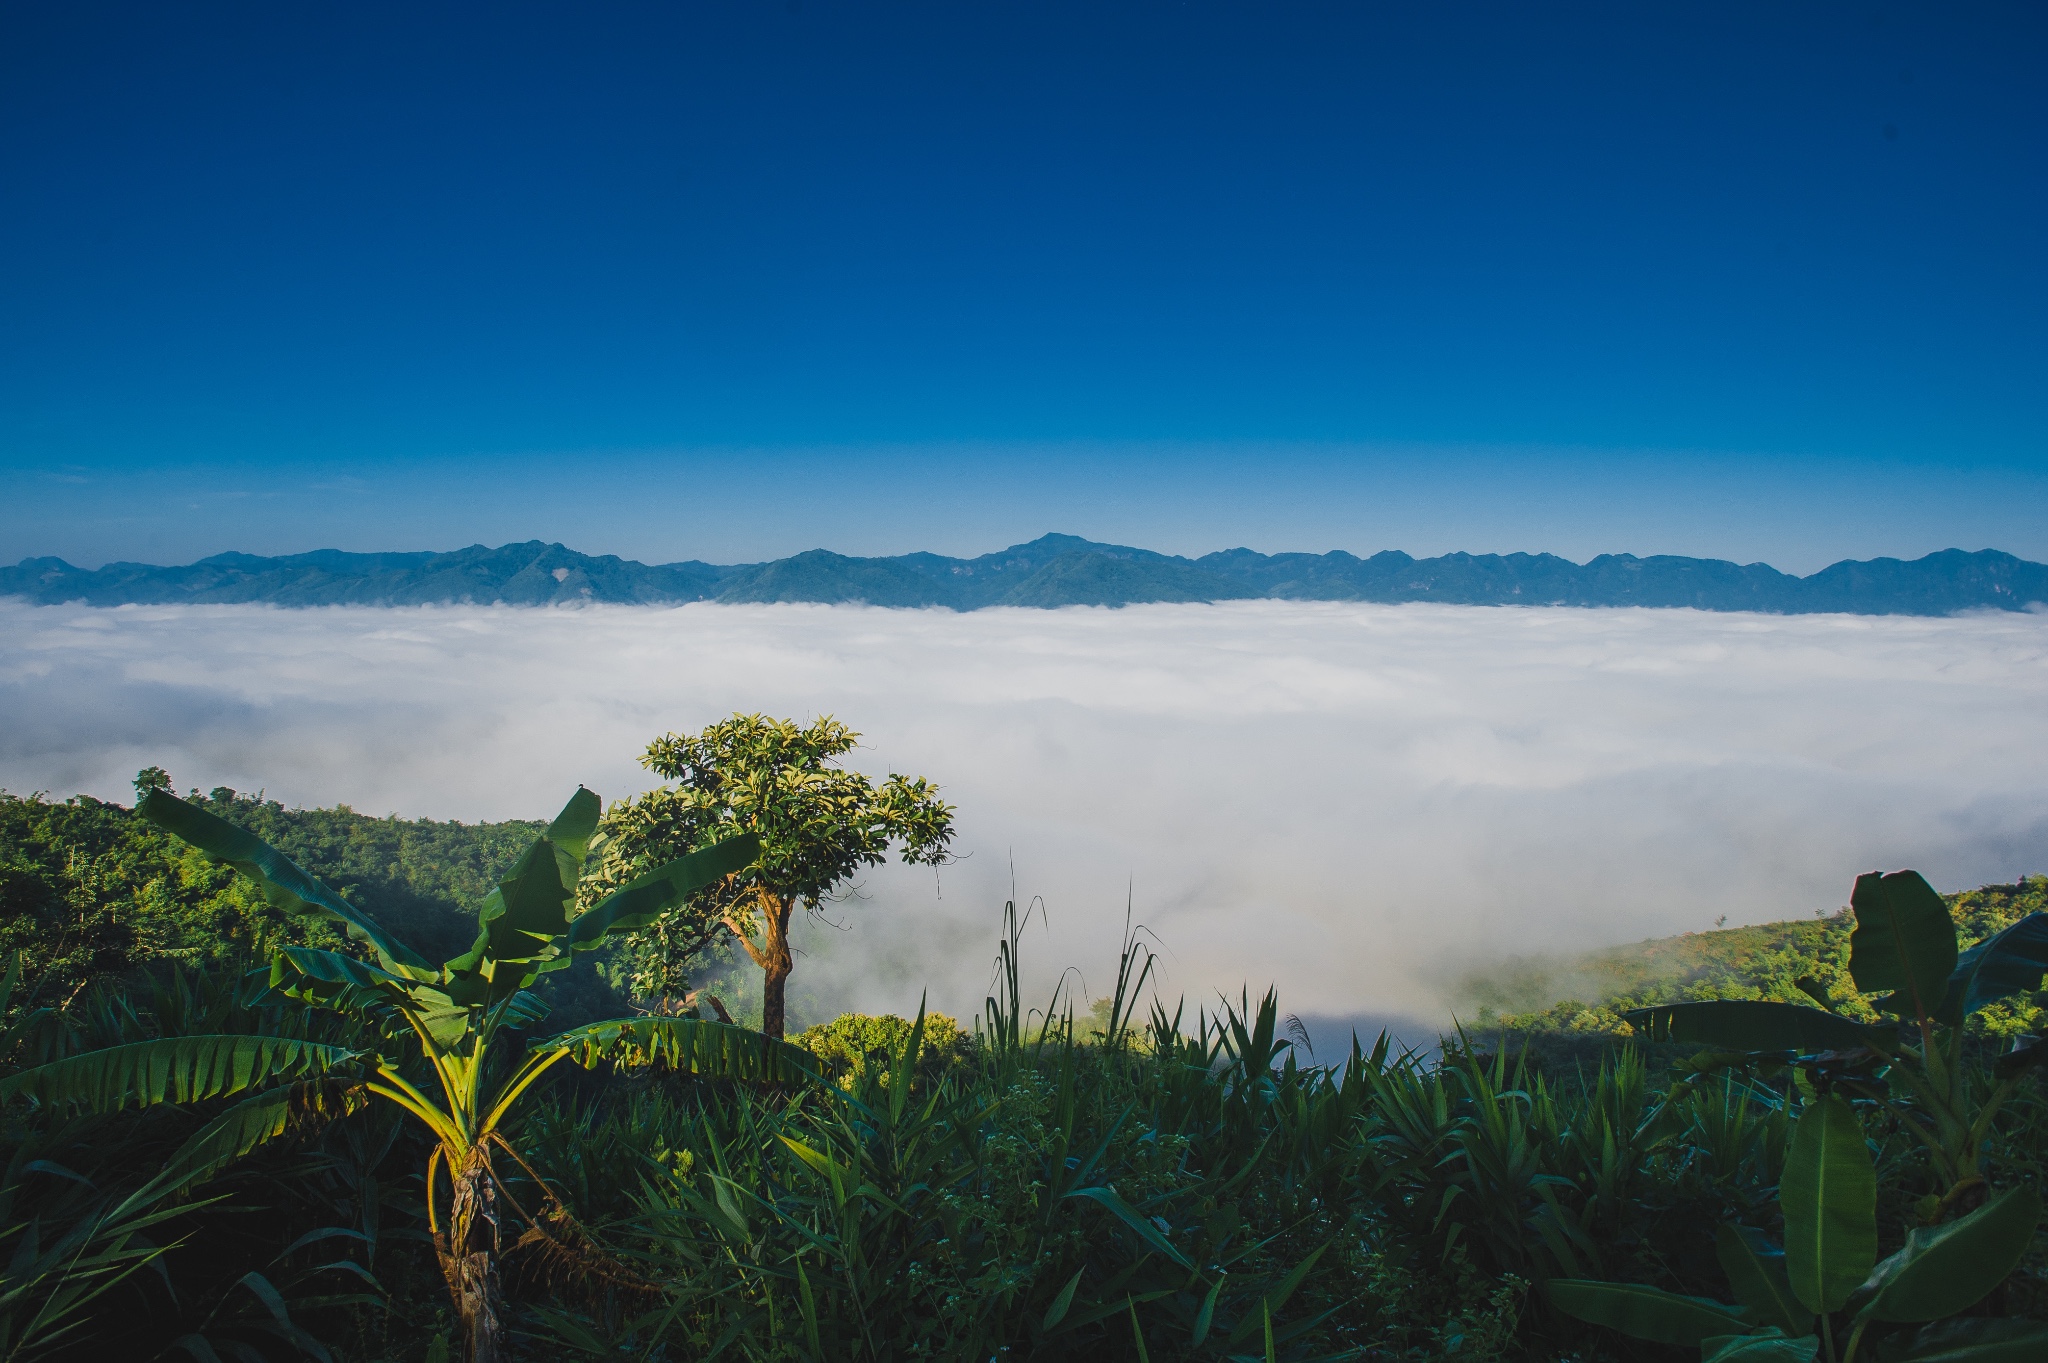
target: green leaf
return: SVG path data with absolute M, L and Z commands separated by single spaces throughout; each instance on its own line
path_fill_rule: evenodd
M 479 911 L 480 945 L 486 945 L 486 957 L 505 962 L 527 962 L 548 953 L 555 940 L 569 929 L 568 908 L 574 893 L 573 873 L 566 885 L 554 846 L 545 838 L 534 841 L 509 874 L 487 897 Z
M 545 832 L 544 839 L 569 854 L 579 868 L 586 859 L 591 838 L 597 828 L 602 810 L 602 802 L 595 793 L 581 785 Z
M 1624 1015 L 1629 1024 L 1653 1040 L 1685 1042 L 1744 1052 L 1789 1050 L 1805 1053 L 1883 1045 L 1897 1039 L 1894 1027 L 1859 1024 L 1811 1006 L 1776 1002 L 1725 1000 L 1677 1004 L 1630 1011 Z
M 1716 1239 L 1717 1257 L 1747 1315 L 1757 1326 L 1781 1328 L 1788 1336 L 1804 1336 L 1813 1329 L 1813 1315 L 1799 1301 L 1791 1286 L 1783 1250 L 1771 1244 L 1761 1230 L 1725 1223 L 1718 1228 Z
M 367 1054 L 312 1042 L 256 1035 L 201 1035 L 123 1044 L 62 1059 L 0 1079 L 0 1101 L 23 1096 L 46 1104 L 79 1103 L 94 1111 L 107 1112 L 168 1102 L 181 1104 L 238 1093 L 274 1080 L 321 1074 L 354 1066 Z
M 1191 1334 L 1191 1344 L 1199 1348 L 1208 1337 L 1213 1321 L 1215 1310 L 1222 1290 L 1228 1277 L 1227 1273 L 1220 1273 L 1205 1295 L 1194 1321 Z
M 1648 1286 L 1585 1280 L 1551 1279 L 1544 1288 L 1551 1306 L 1575 1318 L 1611 1328 L 1635 1338 L 1676 1345 L 1693 1346 L 1710 1337 L 1748 1332 L 1749 1324 L 1735 1308 L 1710 1299 L 1679 1295 Z
M 1957 1026 L 1963 1018 L 2000 999 L 2039 988 L 2048 969 L 2048 913 L 2035 912 L 1963 952 L 1948 980 L 1937 1020 Z
M 1058 1325 L 1068 1312 L 1085 1270 L 1085 1267 L 1076 1271 L 1063 1287 L 1048 1308 L 1043 1319 L 1041 1329 L 1049 1331 Z
M 1179 1249 L 1172 1244 L 1152 1221 L 1140 1213 L 1111 1188 L 1105 1185 L 1072 1190 L 1063 1196 L 1086 1198 L 1104 1207 L 1138 1234 L 1145 1243 L 1183 1268 L 1192 1269 L 1193 1265 Z
M 1810 1104 L 1799 1118 L 1779 1188 L 1786 1229 L 1786 1265 L 1795 1296 L 1809 1310 L 1822 1314 L 1839 1310 L 1869 1275 L 1876 1258 L 1875 1177 L 1871 1156 L 1855 1113 L 1844 1099 L 1831 1094 Z
M 1817 1335 L 1788 1336 L 1773 1327 L 1745 1336 L 1718 1336 L 1701 1341 L 1702 1363 L 1809 1363 L 1815 1358 L 1821 1342 Z
M 2048 1354 L 2048 1323 L 2017 1318 L 1962 1318 L 1924 1326 L 1915 1336 L 1905 1352 L 1898 1356 L 1898 1363 L 2037 1363 Z
M 756 1031 L 728 1024 L 687 1018 L 644 1017 L 596 1022 L 532 1043 L 533 1051 L 561 1050 L 587 1069 L 607 1060 L 630 1066 L 661 1064 L 671 1069 L 716 1078 L 751 1081 L 792 1082 L 816 1079 L 809 1053 Z
M 753 863 L 760 856 L 760 841 L 755 833 L 744 833 L 696 851 L 663 866 L 610 895 L 568 925 L 567 947 L 578 951 L 594 949 L 611 933 L 635 930 L 653 921 L 658 915 L 693 892 Z
M 162 790 L 150 790 L 139 800 L 136 812 L 213 859 L 231 866 L 257 884 L 269 903 L 288 912 L 318 915 L 341 922 L 350 937 L 371 947 L 387 970 L 416 979 L 438 978 L 439 972 L 359 909 L 351 905 L 261 839 Z
M 1329 1247 L 1329 1241 L 1296 1264 L 1277 1286 L 1261 1297 L 1262 1318 L 1266 1321 L 1269 1332 L 1272 1313 L 1281 1309 L 1306 1278 L 1322 1255 Z M 1234 1346 L 1247 1339 L 1258 1322 L 1247 1313 L 1229 1336 L 1228 1342 Z
M 1850 902 L 1858 923 L 1850 939 L 1850 972 L 1859 990 L 1866 992 L 1895 991 L 1899 1003 L 1892 1011 L 1930 1015 L 1941 1005 L 1958 959 L 1955 929 L 1947 905 L 1915 870 L 1888 874 L 1870 872 L 1857 878 Z
M 317 1082 L 292 1085 L 262 1092 L 230 1107 L 186 1140 L 159 1172 L 125 1201 L 116 1216 L 142 1207 L 198 1184 L 258 1147 L 287 1133 L 307 1118 L 340 1116 L 349 1103 L 345 1097 L 325 1092 Z
M 1863 1289 L 1874 1294 L 1858 1315 L 1888 1322 L 1929 1322 L 1958 1314 L 1982 1300 L 2020 1263 L 2033 1239 L 2043 1211 L 2040 1197 L 2031 1188 L 2016 1187 L 1969 1214 L 1943 1226 L 1917 1228 L 1909 1232 L 1904 1248 L 1876 1266 Z
M 270 987 L 293 997 L 315 1002 L 332 1002 L 351 989 L 375 994 L 396 1002 L 410 997 L 415 983 L 341 953 L 311 948 L 289 946 L 281 948 L 272 960 Z
M 2037 1036 L 2015 1037 L 2012 1049 L 1998 1056 L 1994 1064 L 1995 1077 L 2001 1082 L 2012 1079 L 2048 1061 L 2048 1038 Z

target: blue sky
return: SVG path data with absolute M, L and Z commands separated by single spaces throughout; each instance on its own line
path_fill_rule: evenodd
M 179 561 L 225 549 L 424 548 L 537 537 L 648 559 L 749 560 L 806 549 L 977 552 L 1054 528 L 1190 553 L 1219 547 L 1711 553 L 1806 571 L 1838 557 L 1991 546 L 2048 559 L 2048 12 L 2035 5 L 1010 4 L 791 4 L 0 5 L 0 555 Z

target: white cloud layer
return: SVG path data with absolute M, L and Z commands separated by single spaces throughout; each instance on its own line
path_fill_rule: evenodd
M 0 603 L 0 787 L 129 799 L 132 773 L 157 762 L 186 786 L 230 785 L 292 802 L 467 819 L 549 815 L 580 780 L 613 799 L 651 784 L 635 760 L 649 738 L 746 708 L 799 717 L 833 712 L 868 735 L 860 766 L 931 775 L 959 807 L 961 863 L 942 874 L 882 869 L 837 917 L 850 931 L 814 928 L 796 979 L 824 1008 L 912 1009 L 928 984 L 935 1008 L 977 1011 L 1014 854 L 1018 888 L 1050 906 L 1052 932 L 1026 948 L 1046 987 L 1056 966 L 1081 965 L 1090 991 L 1107 992 L 1126 893 L 1168 948 L 1169 989 L 1196 999 L 1277 982 L 1285 1006 L 1310 1017 L 1443 1019 L 1457 965 L 1503 953 L 1557 951 L 1835 908 L 1860 870 L 1914 865 L 1946 889 L 2048 869 L 2048 617 L 1885 618 L 1261 603 L 951 614 L 821 606 L 515 609 L 32 608 Z

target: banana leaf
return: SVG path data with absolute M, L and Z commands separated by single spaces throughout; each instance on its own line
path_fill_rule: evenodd
M 1850 971 L 1858 989 L 1866 993 L 1895 990 L 1890 1012 L 1931 1015 L 1941 1006 L 1958 959 L 1955 929 L 1947 905 L 1917 872 L 1908 870 L 1890 874 L 1868 873 L 1857 878 L 1850 902 L 1858 923 L 1850 938 Z
M 257 1147 L 308 1124 L 342 1115 L 363 1101 L 359 1089 L 335 1089 L 316 1080 L 263 1091 L 229 1108 L 192 1135 L 145 1185 L 127 1198 L 114 1215 L 126 1214 L 183 1191 L 207 1179 Z
M 288 912 L 312 914 L 339 921 L 350 937 L 371 947 L 386 970 L 413 979 L 437 979 L 440 972 L 370 918 L 258 837 L 161 790 L 150 790 L 138 801 L 137 812 L 164 830 L 195 847 L 214 860 L 232 866 L 257 884 L 268 902 Z
M 2048 1323 L 2018 1318 L 1960 1318 L 1923 1326 L 1903 1353 L 1896 1355 L 1897 1363 L 2037 1363 L 2048 1355 Z
M 1779 1199 L 1785 1222 L 1786 1267 L 1795 1295 L 1808 1310 L 1824 1314 L 1840 1309 L 1868 1277 L 1876 1259 L 1875 1172 L 1870 1152 L 1854 1110 L 1839 1096 L 1829 1095 L 1810 1104 L 1798 1120 L 1780 1185 Z
M 695 891 L 751 864 L 761 855 L 758 835 L 748 832 L 713 844 L 666 864 L 617 891 L 568 924 L 566 946 L 575 952 L 595 949 L 609 935 L 645 926 L 661 913 Z
M 1814 1318 L 1793 1292 L 1783 1250 L 1771 1244 L 1761 1230 L 1726 1223 L 1717 1228 L 1716 1253 L 1735 1295 L 1752 1321 L 1760 1327 L 1780 1327 L 1788 1336 L 1803 1337 L 1812 1331 Z
M 1930 1322 L 1959 1314 L 1983 1300 L 2020 1263 L 2032 1241 L 2043 1211 L 2040 1196 L 2029 1187 L 2015 1187 L 1977 1210 L 1946 1225 L 1910 1230 L 1904 1247 L 1877 1266 L 1861 1289 L 1870 1296 L 1858 1316 L 1896 1324 Z
M 1545 1286 L 1545 1295 L 1552 1306 L 1570 1316 L 1616 1330 L 1632 1337 L 1672 1345 L 1696 1346 L 1709 1337 L 1750 1333 L 1750 1325 L 1735 1308 L 1710 1299 L 1679 1295 L 1644 1285 L 1553 1278 Z
M 817 1079 L 809 1053 L 757 1031 L 728 1024 L 686 1018 L 648 1017 L 603 1021 L 582 1026 L 532 1043 L 532 1051 L 560 1050 L 586 1069 L 606 1061 L 632 1066 L 660 1064 L 672 1069 L 714 1078 L 772 1082 L 791 1082 Z
M 546 840 L 569 855 L 579 869 L 587 857 L 590 842 L 601 818 L 602 803 L 599 797 L 587 788 L 580 786 L 544 834 Z M 576 877 L 572 871 L 563 878 L 571 884 Z
M 1694 1043 L 1733 1051 L 1752 1052 L 1791 1051 L 1805 1053 L 1885 1046 L 1897 1040 L 1896 1027 L 1857 1023 L 1812 1006 L 1764 1001 L 1723 1000 L 1668 1005 L 1628 1011 L 1624 1019 L 1652 1040 Z
M 372 1057 L 372 1053 L 287 1038 L 240 1034 L 188 1036 L 118 1045 L 62 1059 L 0 1079 L 0 1101 L 23 1096 L 45 1104 L 78 1103 L 94 1111 L 107 1112 L 168 1102 L 181 1104 L 235 1094 L 272 1081 L 348 1070 Z
M 1963 952 L 1949 978 L 1937 1018 L 1950 1025 L 1959 1025 L 1965 1017 L 2000 999 L 2039 988 L 2048 969 L 2048 913 L 2035 912 Z
M 1817 1335 L 1809 1334 L 1791 1337 L 1774 1327 L 1745 1336 L 1722 1336 L 1701 1341 L 1702 1363 L 1810 1363 L 1816 1356 L 1821 1341 Z

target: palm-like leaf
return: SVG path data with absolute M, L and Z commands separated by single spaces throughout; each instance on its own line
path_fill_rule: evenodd
M 350 1069 L 374 1056 L 342 1047 L 294 1039 L 256 1035 L 198 1035 L 125 1044 L 62 1059 L 0 1079 L 0 1101 L 23 1096 L 46 1104 L 73 1103 L 101 1112 L 166 1103 L 188 1103 L 243 1092 L 273 1081 L 318 1075 Z
M 1858 923 L 1850 938 L 1850 971 L 1858 989 L 1866 992 L 1893 991 L 1888 999 L 1877 1002 L 1880 1008 L 1901 1014 L 1927 1016 L 1940 1005 L 1958 956 L 1955 930 L 1948 906 L 1917 872 L 1908 870 L 1890 874 L 1868 873 L 1857 878 L 1850 901 Z
M 2035 912 L 1961 953 L 1948 982 L 1938 1021 L 1958 1025 L 1964 1017 L 2003 997 L 2038 989 L 2048 968 L 2048 913 Z
M 809 1053 L 757 1031 L 728 1024 L 684 1018 L 652 1017 L 604 1021 L 587 1025 L 533 1043 L 535 1053 L 561 1052 L 586 1068 L 608 1060 L 631 1066 L 660 1064 L 672 1069 L 714 1078 L 775 1082 L 814 1078 L 814 1059 Z
M 387 970 L 409 978 L 428 979 L 439 974 L 431 965 L 368 916 L 258 837 L 164 791 L 152 789 L 138 803 L 136 812 L 215 860 L 232 866 L 257 884 L 269 902 L 290 913 L 311 913 L 340 922 L 350 937 L 371 947 Z
M 705 847 L 666 864 L 611 894 L 569 925 L 565 943 L 572 952 L 594 949 L 609 935 L 647 926 L 664 910 L 699 889 L 747 867 L 760 857 L 761 844 L 758 836 L 749 831 Z
M 1705 1298 L 1684 1296 L 1644 1285 L 1581 1280 L 1553 1279 L 1544 1286 L 1550 1304 L 1567 1315 L 1608 1327 L 1636 1338 L 1677 1345 L 1696 1346 L 1704 1339 L 1720 1335 L 1747 1333 L 1750 1325 L 1736 1308 Z
M 1897 1039 L 1896 1028 L 1860 1024 L 1816 1007 L 1766 1001 L 1714 1000 L 1633 1010 L 1625 1014 L 1626 1020 L 1653 1040 L 1687 1042 L 1739 1051 L 1790 1051 L 1811 1052 L 1884 1045 Z
M 233 1105 L 193 1134 L 171 1157 L 162 1169 L 123 1203 L 117 1215 L 152 1204 L 206 1180 L 247 1153 L 307 1123 L 342 1114 L 362 1101 L 360 1089 L 339 1089 L 315 1080 L 266 1090 Z

